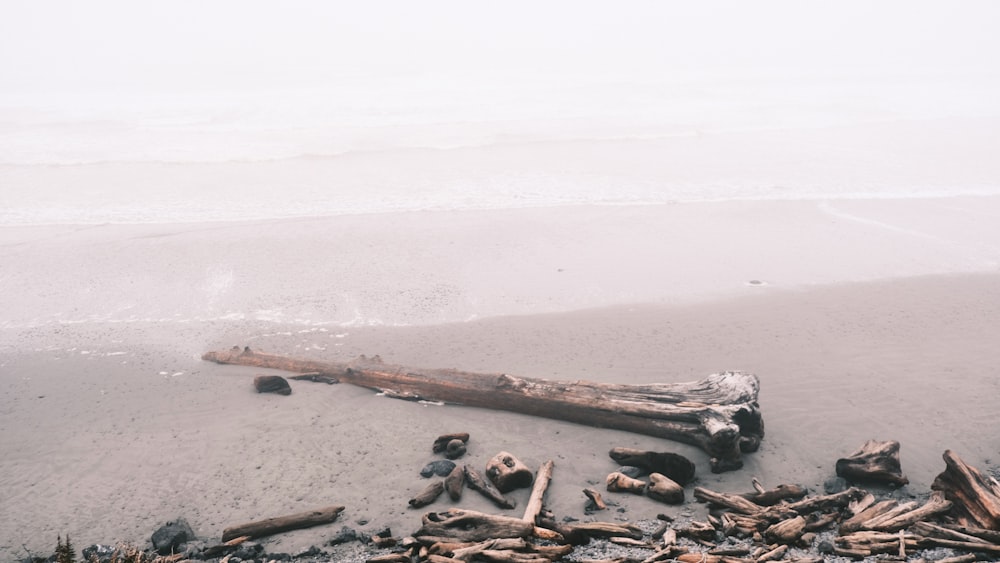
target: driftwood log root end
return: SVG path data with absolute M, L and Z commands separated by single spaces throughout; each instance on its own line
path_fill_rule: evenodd
M 900 443 L 896 441 L 881 441 L 869 440 L 858 450 L 845 458 L 838 459 L 836 463 L 836 474 L 850 481 L 888 484 L 896 486 L 901 486 L 909 483 L 908 478 L 902 473 L 899 455 L 900 451 Z

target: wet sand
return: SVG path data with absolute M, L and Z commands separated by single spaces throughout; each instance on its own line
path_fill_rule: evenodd
M 614 445 L 676 451 L 696 461 L 701 486 L 746 490 L 753 475 L 770 485 L 792 481 L 817 490 L 833 473 L 833 462 L 869 439 L 899 439 L 910 490 L 923 493 L 943 466 L 941 453 L 950 447 L 975 466 L 991 466 L 1000 451 L 1000 423 L 994 403 L 1000 387 L 993 370 L 1000 333 L 1000 207 L 994 197 L 934 200 L 765 202 L 422 213 L 249 223 L 75 227 L 6 227 L 0 230 L 0 385 L 0 560 L 51 551 L 57 534 L 69 534 L 79 547 L 113 539 L 145 542 L 158 524 L 183 515 L 204 538 L 218 538 L 227 525 L 337 503 L 348 507 L 337 524 L 266 539 L 267 550 L 294 552 L 329 539 L 341 525 L 405 535 L 418 528 L 421 510 L 408 510 L 406 501 L 427 483 L 417 473 L 433 456 L 429 444 L 439 433 L 465 431 L 473 435 L 465 461 L 480 466 L 501 449 L 513 452 L 532 466 L 552 458 L 557 465 L 547 505 L 558 515 L 584 518 L 582 488 L 599 484 L 615 466 L 605 453 Z M 637 435 L 493 411 L 397 401 L 351 386 L 294 382 L 290 397 L 256 395 L 250 383 L 255 370 L 200 362 L 203 351 L 233 345 L 335 361 L 374 353 L 395 364 L 632 383 L 692 380 L 715 371 L 739 368 L 759 374 L 766 438 L 741 471 L 714 476 L 703 453 L 691 447 Z M 645 498 L 613 495 L 624 510 L 599 516 L 635 520 L 702 507 L 669 508 Z M 462 507 L 494 510 L 474 495 L 465 495 Z M 513 494 L 522 506 L 528 491 Z

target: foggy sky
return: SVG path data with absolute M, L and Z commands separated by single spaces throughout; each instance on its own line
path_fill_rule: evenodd
M 7 93 L 146 90 L 198 91 L 211 89 L 328 86 L 349 75 L 409 74 L 465 80 L 476 73 L 557 78 L 563 74 L 588 74 L 598 79 L 627 80 L 691 73 L 807 75 L 821 73 L 860 77 L 879 75 L 942 77 L 958 75 L 994 80 L 1000 67 L 1000 2 L 857 1 L 839 2 L 522 2 L 480 3 L 464 1 L 401 2 L 266 2 L 245 0 L 145 2 L 122 0 L 48 2 L 7 0 L 0 7 L 0 87 Z

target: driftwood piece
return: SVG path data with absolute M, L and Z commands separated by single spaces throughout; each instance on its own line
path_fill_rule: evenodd
M 583 490 L 584 495 L 590 500 L 589 506 L 590 510 L 607 510 L 607 505 L 599 492 L 591 488 L 587 488 Z
M 741 496 L 715 492 L 705 488 L 699 487 L 694 488 L 694 495 L 697 500 L 729 509 L 735 512 L 748 515 L 754 515 L 761 512 L 763 508 L 746 499 Z
M 806 531 L 806 519 L 801 515 L 777 523 L 772 525 L 765 530 L 763 535 L 765 539 L 772 543 L 787 544 L 794 544 L 801 538 Z
M 471 436 L 467 433 L 452 433 L 442 435 L 435 439 L 432 448 L 433 453 L 441 453 L 445 452 L 449 443 L 454 440 L 458 440 L 463 443 L 467 443 Z
M 534 479 L 534 484 L 522 519 L 533 524 L 535 524 L 543 505 L 545 493 L 551 480 L 554 467 L 554 463 L 551 459 L 541 465 Z
M 875 530 L 891 532 L 901 530 L 932 516 L 946 512 L 952 508 L 952 503 L 944 498 L 943 493 L 939 492 L 935 492 L 927 503 L 917 508 L 882 521 L 871 528 Z
M 460 501 L 465 482 L 465 474 L 463 466 L 456 466 L 449 474 L 446 478 L 444 484 L 447 492 L 452 501 Z
M 469 465 L 464 465 L 463 469 L 465 476 L 465 480 L 470 489 L 475 490 L 492 501 L 500 508 L 511 509 L 515 507 L 514 501 L 505 497 L 496 487 Z
M 649 474 L 650 483 L 646 491 L 647 496 L 655 500 L 669 504 L 683 504 L 685 497 L 683 487 L 678 483 L 659 473 L 654 473 Z
M 434 538 L 433 544 L 439 541 L 477 542 L 499 538 L 526 538 L 532 535 L 534 528 L 533 524 L 517 518 L 487 514 L 453 508 L 443 512 L 434 512 L 426 514 L 422 517 L 422 527 L 413 535 L 421 541 L 426 541 L 422 538 Z
M 640 541 L 644 535 L 642 530 L 630 524 L 619 524 L 604 522 L 578 522 L 573 524 L 557 525 L 555 529 L 570 543 L 579 545 L 586 542 L 591 538 L 599 538 L 606 539 L 614 537 L 625 537 Z
M 409 505 L 413 508 L 420 508 L 428 505 L 434 502 L 445 490 L 445 485 L 444 481 L 439 480 L 430 484 L 418 494 L 409 500 Z
M 689 483 L 695 475 L 695 465 L 685 457 L 671 452 L 655 452 L 623 447 L 617 447 L 609 450 L 609 456 L 620 465 L 639 467 L 650 473 L 660 473 L 683 486 Z
M 883 515 L 898 506 L 898 501 L 892 499 L 888 499 L 877 503 L 873 505 L 842 522 L 839 528 L 840 534 L 845 535 L 860 531 L 865 523 L 875 518 Z
M 507 493 L 517 489 L 531 486 L 533 478 L 532 471 L 522 462 L 511 453 L 501 451 L 487 462 L 486 469 L 486 475 L 501 493 Z
M 362 357 L 349 363 L 311 361 L 254 352 L 246 347 L 203 354 L 203 360 L 220 363 L 272 368 L 301 373 L 317 373 L 349 383 L 378 390 L 395 397 L 445 402 L 510 411 L 660 437 L 698 446 L 708 453 L 712 470 L 718 472 L 739 469 L 742 465 L 742 453 L 756 451 L 765 432 L 758 404 L 759 380 L 755 375 L 741 372 L 716 373 L 696 382 L 629 385 L 523 378 L 505 374 L 482 374 L 450 370 L 414 370 Z
M 953 503 L 951 514 L 961 525 L 978 527 L 1000 531 L 1000 483 L 966 463 L 950 450 L 946 450 L 943 455 L 946 466 L 945 471 L 938 475 L 932 485 L 932 489 L 943 492 L 946 498 Z
M 889 484 L 896 486 L 902 486 L 910 481 L 902 474 L 899 456 L 900 446 L 899 441 L 881 441 L 869 440 L 858 450 L 845 458 L 838 459 L 836 463 L 836 474 L 850 481 Z
M 807 493 L 806 489 L 798 485 L 787 484 L 783 484 L 771 489 L 765 489 L 755 478 L 754 481 L 755 492 L 742 494 L 743 497 L 760 506 L 770 506 L 778 503 L 784 500 L 797 499 L 804 497 Z
M 249 536 L 253 539 L 292 530 L 306 528 L 333 522 L 345 508 L 344 506 L 331 506 L 315 510 L 228 527 L 223 532 L 221 541 L 226 542 L 242 536 Z
M 640 495 L 644 494 L 647 483 L 641 480 L 635 479 L 619 472 L 613 472 L 606 477 L 606 487 L 609 492 L 628 492 Z

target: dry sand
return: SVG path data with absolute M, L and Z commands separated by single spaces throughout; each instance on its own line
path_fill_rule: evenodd
M 432 458 L 430 443 L 441 432 L 466 431 L 473 435 L 466 461 L 480 466 L 500 449 L 514 452 L 531 465 L 553 458 L 557 466 L 548 504 L 558 516 L 584 517 L 582 488 L 599 483 L 615 466 L 605 454 L 613 445 L 677 451 L 694 459 L 703 486 L 744 491 L 753 475 L 768 484 L 795 482 L 816 489 L 833 473 L 833 462 L 870 438 L 899 440 L 910 489 L 922 493 L 942 467 L 941 452 L 950 447 L 975 466 L 993 464 L 1000 450 L 999 383 L 994 373 L 1000 332 L 1000 200 L 986 197 L 928 200 L 752 202 L 421 213 L 229 224 L 68 227 L 4 227 L 0 238 L 0 561 L 52 550 L 57 534 L 69 534 L 78 546 L 121 539 L 144 542 L 160 523 L 183 515 L 204 538 L 218 538 L 226 525 L 332 504 L 348 507 L 338 524 L 267 539 L 267 550 L 292 552 L 325 541 L 343 524 L 371 532 L 390 526 L 396 535 L 413 532 L 423 511 L 407 510 L 407 499 L 426 484 L 417 471 Z M 700 450 L 651 438 L 481 409 L 417 404 L 380 397 L 364 389 L 296 382 L 290 397 L 256 395 L 249 381 L 258 370 L 210 365 L 197 359 L 203 351 L 235 344 L 322 359 L 341 360 L 374 353 L 393 363 L 515 373 L 526 376 L 623 382 L 684 381 L 729 368 L 758 373 L 767 435 L 742 471 L 714 476 Z M 613 496 L 625 511 L 600 516 L 632 520 L 701 507 L 669 508 L 644 498 Z M 492 510 L 476 495 L 467 495 L 463 507 Z M 523 506 L 527 491 L 514 495 Z

